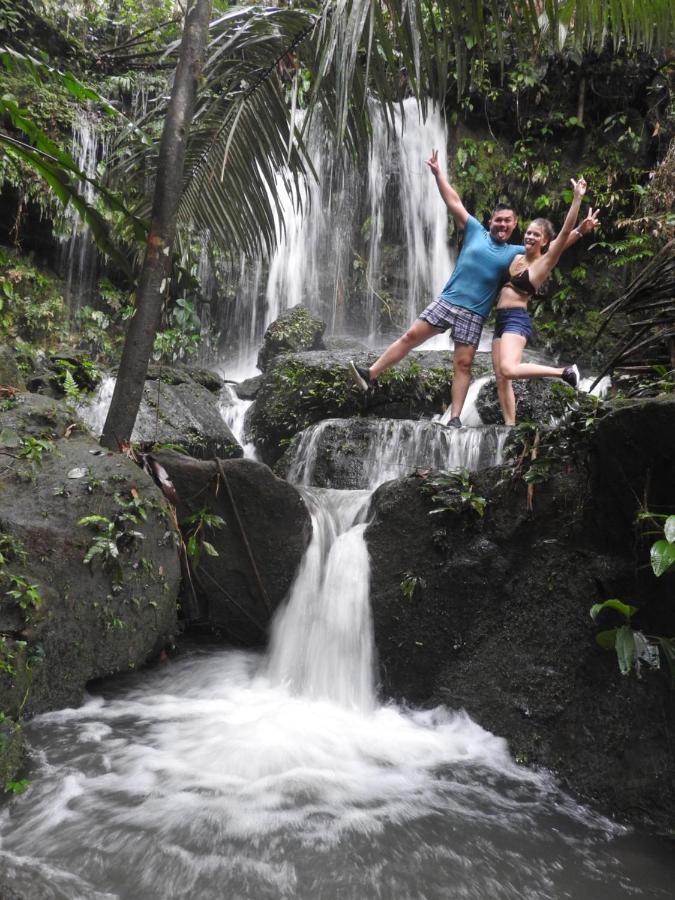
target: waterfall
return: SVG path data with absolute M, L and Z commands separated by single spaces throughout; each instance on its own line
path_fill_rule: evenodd
M 438 422 L 385 419 L 352 420 L 348 419 L 327 419 L 307 428 L 300 436 L 295 447 L 289 453 L 288 480 L 305 485 L 319 484 L 325 487 L 332 486 L 324 480 L 317 481 L 317 468 L 333 473 L 337 481 L 343 486 L 373 489 L 386 481 L 409 474 L 419 468 L 442 469 L 465 468 L 471 471 L 500 464 L 509 430 L 506 426 L 488 426 L 456 429 L 444 427 Z M 358 447 L 358 453 L 338 453 L 336 461 L 332 452 L 335 447 L 341 448 Z
M 329 699 L 341 705 L 367 711 L 375 707 L 372 630 L 369 601 L 369 558 L 363 534 L 366 526 L 362 521 L 371 492 L 304 491 L 312 516 L 313 536 L 291 590 L 287 604 L 275 618 L 270 643 L 268 673 L 273 683 L 286 685 L 295 693 L 311 698 Z
M 414 100 L 406 100 L 388 130 L 378 110 L 373 110 L 373 139 L 365 173 L 343 149 L 336 150 L 331 136 L 318 119 L 313 122 L 306 139 L 309 155 L 320 179 L 310 179 L 304 201 L 298 206 L 287 192 L 282 175 L 276 184 L 282 213 L 278 226 L 279 245 L 269 261 L 241 259 L 230 307 L 219 311 L 219 327 L 227 341 L 227 364 L 253 375 L 254 356 L 265 328 L 288 308 L 301 302 L 326 322 L 327 334 L 352 334 L 378 346 L 386 335 L 407 326 L 444 284 L 453 266 L 447 243 L 447 211 L 425 162 L 433 148 L 447 147 L 446 129 L 440 113 L 431 107 L 426 121 L 422 122 Z M 382 257 L 383 243 L 395 249 L 395 259 Z M 448 336 L 439 336 L 434 345 L 448 348 Z M 361 272 L 364 284 L 354 277 Z
M 91 303 L 95 295 L 98 270 L 98 252 L 89 226 L 83 223 L 75 210 L 70 205 L 65 212 L 65 232 L 61 242 L 60 266 L 64 279 L 64 297 L 73 319 L 80 307 Z M 79 111 L 72 124 L 72 145 L 71 154 L 79 169 L 89 178 L 96 179 L 98 162 L 109 154 L 110 136 L 105 132 L 101 133 L 98 117 L 91 112 Z M 94 187 L 88 182 L 83 182 L 79 188 L 84 200 L 93 205 L 95 198 Z

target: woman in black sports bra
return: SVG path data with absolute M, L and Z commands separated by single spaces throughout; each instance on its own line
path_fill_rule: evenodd
M 564 250 L 593 229 L 598 222 L 597 213 L 590 208 L 587 217 L 575 228 L 581 202 L 587 186 L 585 180 L 573 181 L 574 198 L 561 230 L 556 237 L 552 224 L 547 219 L 536 219 L 531 222 L 523 238 L 526 253 L 514 257 L 498 298 L 496 323 L 492 347 L 492 354 L 500 405 L 505 424 L 515 425 L 515 398 L 511 380 L 541 377 L 558 377 L 577 388 L 580 378 L 576 365 L 561 368 L 521 362 L 523 351 L 532 332 L 531 321 L 527 311 L 528 300 L 541 286 L 557 263 Z

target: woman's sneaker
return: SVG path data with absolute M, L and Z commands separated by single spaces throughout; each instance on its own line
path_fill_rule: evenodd
M 561 376 L 562 380 L 575 389 L 578 389 L 581 378 L 579 368 L 575 365 L 565 367 Z
M 358 388 L 364 392 L 372 390 L 375 384 L 375 380 L 370 378 L 369 369 L 355 365 L 354 361 L 349 361 L 348 370 L 350 376 Z

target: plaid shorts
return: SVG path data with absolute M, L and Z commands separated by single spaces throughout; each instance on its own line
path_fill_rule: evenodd
M 419 314 L 419 318 L 431 325 L 445 331 L 449 329 L 454 343 L 467 344 L 477 348 L 479 344 L 485 318 L 461 306 L 447 304 L 439 299 L 435 299 Z

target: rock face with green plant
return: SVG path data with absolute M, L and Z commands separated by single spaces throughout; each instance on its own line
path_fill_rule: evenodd
M 184 605 L 192 617 L 208 622 L 230 642 L 247 646 L 264 644 L 273 613 L 286 596 L 311 536 L 311 520 L 301 495 L 292 485 L 275 476 L 267 466 L 251 460 L 194 460 L 169 449 L 152 455 L 165 469 L 176 491 L 176 508 L 191 573 L 183 587 Z
M 553 379 L 522 379 L 512 381 L 516 403 L 516 421 L 526 420 L 547 424 L 554 418 L 560 418 L 566 410 L 565 397 L 568 390 L 564 383 Z M 495 380 L 491 379 L 485 383 L 479 391 L 476 400 L 476 407 L 483 424 L 503 424 L 503 418 L 499 404 Z
M 672 701 L 672 663 L 662 651 L 659 671 L 642 662 L 638 674 L 621 675 L 614 653 L 602 652 L 595 633 L 625 624 L 620 611 L 606 606 L 592 623 L 591 606 L 616 597 L 639 608 L 630 624 L 648 636 L 663 637 L 675 637 L 675 581 L 670 573 L 657 580 L 648 563 L 653 539 L 636 519 L 643 503 L 659 514 L 675 509 L 675 400 L 667 399 L 638 402 L 612 412 L 597 423 L 580 410 L 569 427 L 553 430 L 524 426 L 515 430 L 511 464 L 469 476 L 445 474 L 409 477 L 383 485 L 373 497 L 373 521 L 365 533 L 372 562 L 371 597 L 383 692 L 413 703 L 442 703 L 467 710 L 479 723 L 508 739 L 517 760 L 552 769 L 578 795 L 623 818 L 672 830 L 675 798 L 675 708 Z
M 406 419 L 418 419 L 442 412 L 448 406 L 452 376 L 452 354 L 444 351 L 429 351 L 416 353 L 382 375 L 375 390 L 365 397 L 354 385 L 348 375 L 347 366 L 352 354 L 344 351 L 318 351 L 283 355 L 275 358 L 266 373 L 255 402 L 250 409 L 246 421 L 247 432 L 265 461 L 272 465 L 282 455 L 290 439 L 310 425 L 328 418 L 371 417 Z M 474 365 L 475 374 L 481 374 L 489 365 L 487 354 L 479 354 Z M 364 365 L 372 360 L 372 356 L 358 354 L 355 362 Z
M 0 441 L 3 465 L 0 475 L 0 707 L 8 719 L 79 703 L 87 680 L 138 667 L 170 641 L 176 630 L 177 600 L 180 571 L 176 537 L 163 496 L 150 477 L 124 456 L 105 452 L 76 423 L 73 413 L 57 401 L 37 395 L 19 394 L 3 401 L 0 413 Z

